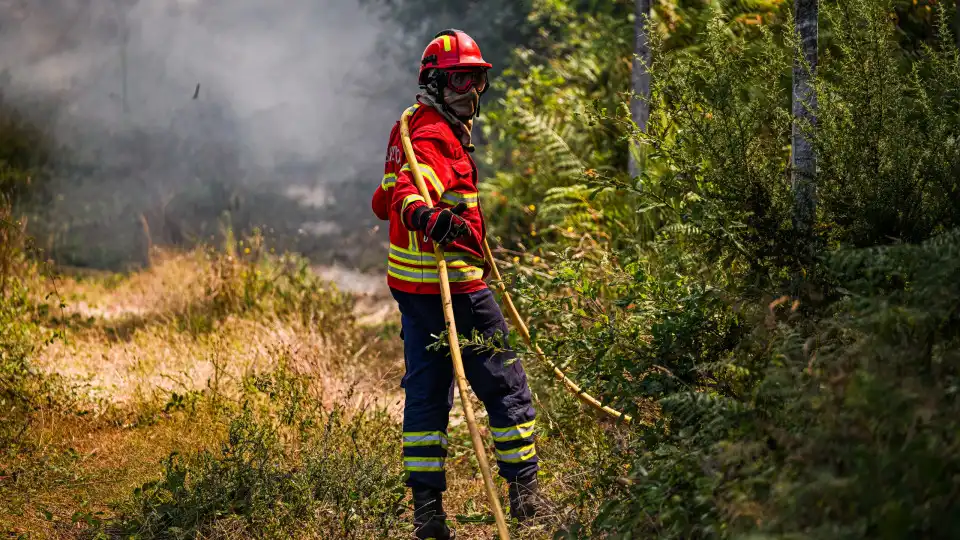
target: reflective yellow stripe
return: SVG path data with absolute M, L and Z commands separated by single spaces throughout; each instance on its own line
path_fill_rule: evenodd
M 388 273 L 392 272 L 394 276 L 406 281 L 435 280 L 438 279 L 438 272 L 435 267 L 413 267 L 401 264 L 395 261 L 390 260 L 388 263 Z M 471 281 L 482 278 L 483 269 L 465 265 L 456 267 L 448 267 L 448 272 L 451 281 L 456 281 L 460 282 Z
M 425 202 L 422 196 L 417 194 L 409 195 L 403 199 L 401 212 L 405 211 L 408 205 L 416 201 Z
M 439 277 L 438 271 L 434 268 L 424 267 L 413 267 L 402 265 L 392 260 L 388 260 L 388 275 L 403 281 L 418 283 L 439 283 Z M 483 275 L 482 269 L 470 266 L 448 268 L 448 274 L 450 282 L 467 282 L 482 279 Z
M 415 265 L 428 266 L 436 268 L 436 259 L 434 253 L 427 253 L 406 249 L 391 243 L 389 251 L 389 256 L 394 259 L 398 264 L 407 265 Z M 462 270 L 470 267 L 478 269 L 483 266 L 483 260 L 464 252 L 450 250 L 452 251 L 444 251 L 444 258 L 449 267 L 456 268 Z
M 423 472 L 443 472 L 444 458 L 420 457 L 404 457 L 404 468 L 406 471 Z
M 429 431 L 427 432 L 403 432 L 403 447 L 412 447 L 439 446 L 446 449 L 449 443 L 445 432 L 439 431 Z
M 390 245 L 389 257 L 401 264 L 423 266 L 431 266 L 436 267 L 436 260 L 433 254 L 415 253 Z
M 427 180 L 434 189 L 438 196 L 442 196 L 444 192 L 443 186 L 433 168 L 426 164 L 420 163 L 419 166 L 420 171 L 425 180 Z M 401 171 L 410 171 L 409 162 L 401 168 Z
M 412 116 L 415 112 L 420 106 L 420 104 L 414 104 L 414 105 L 406 109 L 404 113 L 405 116 Z
M 450 36 L 444 35 L 442 38 L 444 46 L 444 51 L 446 52 L 450 52 L 452 47 Z
M 398 265 L 422 267 L 428 269 L 436 270 L 437 267 L 435 255 L 429 254 L 411 255 L 391 250 L 389 255 L 390 261 Z M 445 254 L 445 260 L 449 269 L 463 272 L 477 270 L 482 270 L 479 266 L 470 264 L 467 262 L 475 262 L 476 259 L 468 256 L 451 254 Z
M 417 250 L 405 249 L 401 247 L 391 243 L 390 246 L 391 250 L 395 250 L 407 254 L 415 255 L 419 255 L 422 253 Z M 413 234 L 412 230 L 409 234 Z
M 505 442 L 530 438 L 534 435 L 535 419 L 528 422 L 514 426 L 500 428 L 491 426 L 490 429 L 495 442 Z
M 448 191 L 443 194 L 440 201 L 450 205 L 455 206 L 461 202 L 466 203 L 467 207 L 469 208 L 478 206 L 478 193 L 463 193 L 452 191 Z
M 479 263 L 483 263 L 483 260 L 468 253 L 454 249 L 445 250 L 445 255 L 459 257 Z M 422 252 L 416 249 L 407 249 L 391 243 L 390 248 L 402 253 L 415 255 L 426 254 L 433 256 L 433 252 L 425 253 L 427 252 Z M 509 427 L 502 429 L 510 429 Z M 409 233 L 413 234 L 412 231 Z
M 391 243 L 388 259 L 388 275 L 399 280 L 416 283 L 439 283 L 439 275 L 434 253 L 425 253 L 420 251 L 413 231 L 409 231 L 411 250 Z M 453 283 L 461 283 L 473 281 L 483 278 L 483 260 L 465 252 L 457 251 L 444 251 L 444 258 L 447 264 L 449 281 Z
M 395 272 L 392 267 L 388 267 L 388 276 L 391 276 L 399 280 L 414 283 L 439 283 L 439 279 L 437 276 L 436 278 L 426 277 L 417 278 Z
M 497 460 L 506 463 L 518 463 L 532 459 L 536 456 L 536 451 L 534 443 L 526 446 L 514 449 L 502 451 L 495 449 L 495 452 Z
M 390 174 L 385 174 L 382 179 L 381 184 L 382 190 L 386 191 L 395 186 L 397 175 L 392 173 Z

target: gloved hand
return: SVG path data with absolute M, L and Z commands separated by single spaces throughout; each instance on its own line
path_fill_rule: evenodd
M 418 207 L 414 212 L 411 220 L 418 230 L 422 231 L 432 240 L 441 245 L 446 245 L 458 238 L 466 235 L 470 231 L 467 223 L 460 215 L 468 208 L 466 203 L 460 203 L 452 209 L 429 208 L 425 205 Z

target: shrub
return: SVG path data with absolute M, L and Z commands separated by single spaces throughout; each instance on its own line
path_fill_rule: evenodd
M 281 366 L 276 372 L 250 378 L 238 409 L 229 416 L 226 437 L 217 452 L 204 451 L 196 456 L 172 455 L 164 461 L 163 477 L 140 486 L 122 510 L 122 517 L 109 527 L 144 539 L 209 537 L 288 538 L 300 535 L 327 538 L 398 537 L 405 490 L 390 441 L 399 437 L 398 426 L 382 412 L 349 412 L 340 406 L 325 411 L 311 392 L 311 382 Z
M 7 198 L 0 194 L 0 450 L 4 450 L 18 442 L 29 425 L 29 413 L 39 406 L 56 400 L 53 381 L 36 370 L 31 363 L 31 358 L 37 348 L 59 336 L 59 332 L 46 330 L 37 323 L 37 314 L 46 309 L 48 305 L 37 305 L 30 286 L 40 282 L 38 267 L 27 254 L 28 243 L 22 222 L 14 217 Z
M 352 327 L 353 317 L 353 296 L 339 292 L 331 283 L 323 281 L 312 272 L 309 261 L 294 253 L 275 255 L 265 247 L 262 236 L 256 232 L 251 236 L 237 243 L 229 231 L 223 252 L 208 252 L 212 268 L 206 278 L 205 289 L 211 311 L 218 316 L 234 313 L 252 312 L 297 320 L 306 327 L 318 328 L 322 332 L 335 332 L 340 329 Z
M 791 34 L 764 30 L 748 41 L 723 18 L 715 19 L 695 54 L 654 40 L 653 111 L 647 133 L 636 133 L 620 109 L 598 106 L 586 118 L 549 106 L 547 112 L 575 125 L 590 124 L 612 135 L 627 132 L 646 147 L 643 177 L 626 179 L 624 163 L 600 161 L 571 180 L 562 161 L 553 168 L 541 161 L 533 187 L 541 197 L 574 205 L 537 214 L 536 252 L 516 282 L 524 309 L 535 314 L 538 344 L 549 354 L 561 359 L 589 391 L 641 418 L 629 456 L 629 482 L 613 482 L 623 469 L 611 470 L 603 487 L 608 503 L 586 531 L 616 538 L 710 538 L 759 534 L 787 538 L 954 537 L 958 532 L 952 496 L 957 477 L 954 347 L 957 283 L 957 173 L 960 169 L 960 97 L 957 93 L 960 58 L 950 34 L 905 52 L 889 16 L 892 6 L 881 0 L 822 4 L 823 51 L 816 87 L 821 98 L 815 142 L 820 161 L 817 259 L 811 264 L 797 257 L 789 184 Z M 506 159 L 497 187 L 516 170 Z M 538 80 L 527 77 L 527 94 L 537 95 Z M 537 153 L 543 145 L 525 149 L 522 139 L 518 153 Z M 592 219 L 575 223 L 581 209 Z

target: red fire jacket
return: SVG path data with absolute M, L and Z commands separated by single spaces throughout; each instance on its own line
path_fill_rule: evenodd
M 477 168 L 470 155 L 464 148 L 445 119 L 431 106 L 417 104 L 406 110 L 413 149 L 434 206 L 445 208 L 464 202 L 468 208 L 462 215 L 469 227 L 469 233 L 444 247 L 444 251 L 452 293 L 468 293 L 487 288 L 484 279 L 490 271 L 484 260 L 482 248 L 485 230 L 477 189 Z M 405 156 L 400 137 L 400 124 L 398 120 L 391 133 L 386 158 L 383 180 L 373 195 L 372 208 L 379 219 L 389 221 L 388 286 L 401 291 L 422 294 L 440 294 L 438 273 L 433 244 L 422 232 L 407 230 L 402 218 L 404 211 L 417 201 L 424 201 L 416 185 Z

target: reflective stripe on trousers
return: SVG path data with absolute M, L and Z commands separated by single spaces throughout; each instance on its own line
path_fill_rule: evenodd
M 404 468 L 407 475 L 407 486 L 446 490 L 446 480 L 442 465 L 447 455 L 447 425 L 454 394 L 452 365 L 448 349 L 428 350 L 445 328 L 440 295 L 414 294 L 391 290 L 400 307 L 406 372 L 401 383 L 405 392 L 403 431 Z M 485 339 L 500 342 L 496 348 L 464 347 L 462 353 L 466 375 L 472 389 L 484 404 L 488 413 L 500 474 L 509 481 L 535 474 L 539 467 L 534 440 L 535 413 L 522 364 L 501 339 L 508 328 L 489 288 L 474 293 L 453 295 L 453 305 L 458 334 L 472 335 L 475 329 Z

